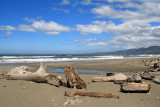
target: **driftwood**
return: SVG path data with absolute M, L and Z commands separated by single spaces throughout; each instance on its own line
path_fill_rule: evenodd
M 100 77 L 94 77 L 92 80 L 92 82 L 113 82 L 117 80 L 122 80 L 123 81 L 127 80 L 127 76 L 123 74 L 119 73 L 120 74 L 115 74 L 114 76 Z
M 114 83 L 117 84 L 122 84 L 128 81 L 124 80 L 126 81 L 120 80 L 115 80 Z
M 117 94 L 106 93 L 96 92 L 89 92 L 81 91 L 77 91 L 76 90 L 75 95 L 84 96 L 94 97 L 101 98 L 99 97 L 108 98 L 119 98 L 119 95 Z
M 73 93 L 69 91 L 65 91 L 64 95 L 70 97 L 74 96 L 73 95 Z
M 68 100 L 62 105 L 65 106 L 70 106 L 76 104 L 80 104 L 84 102 L 80 99 L 76 98 L 72 99 L 74 100 Z
M 150 74 L 147 70 L 146 71 L 141 73 L 140 75 L 142 79 L 148 80 L 152 80 L 155 76 Z
M 59 86 L 63 84 L 65 84 L 61 77 L 56 74 L 50 73 L 45 72 L 47 71 L 47 67 L 43 62 L 42 64 L 41 62 L 40 67 L 37 71 L 32 73 L 33 72 L 28 71 L 28 67 L 24 66 L 18 67 L 15 68 L 10 70 L 6 76 L 6 79 L 11 80 L 22 80 L 33 81 L 39 83 L 47 83 L 51 85 Z
M 159 63 L 160 63 L 160 59 L 158 58 L 157 58 L 153 60 L 143 60 L 141 61 L 145 63 L 144 66 L 150 66 L 152 68 L 159 68 L 158 62 Z
M 124 92 L 149 92 L 150 88 L 150 84 L 142 83 L 129 83 L 125 84 L 121 84 L 121 91 Z
M 134 82 L 141 83 L 142 81 L 142 79 L 138 73 L 136 72 L 135 76 L 134 74 L 133 76 Z
M 75 85 L 78 89 L 84 89 L 82 88 L 86 89 L 87 85 L 85 81 L 81 79 L 76 70 L 74 67 L 67 65 L 69 66 L 66 66 L 64 70 L 66 79 L 67 81 L 67 87 L 70 88 L 74 88 Z
M 134 82 L 134 79 L 130 77 L 128 77 L 127 80 L 127 82 Z
M 116 73 L 108 72 L 110 73 L 106 73 L 106 76 L 114 76 L 115 74 Z
M 1 79 L 5 78 L 5 74 L 4 74 L 0 72 L 0 79 Z
M 159 68 L 159 67 L 158 63 L 160 62 L 155 61 L 153 62 L 152 63 L 151 67 L 155 69 L 158 68 Z
M 156 72 L 160 71 L 160 68 L 154 68 L 156 69 L 151 69 L 148 71 L 152 72 Z
M 155 83 L 160 84 L 160 80 L 157 78 L 155 77 L 151 80 Z

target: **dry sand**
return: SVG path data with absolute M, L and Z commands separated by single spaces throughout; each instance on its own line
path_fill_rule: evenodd
M 78 90 L 79 92 L 79 89 L 69 89 L 65 87 L 57 87 L 53 86 L 43 83 L 36 83 L 28 81 L 18 80 L 10 80 L 0 79 L 0 107 L 61 107 L 65 101 L 69 99 L 73 99 L 75 97 L 66 97 L 64 96 L 64 92 L 69 90 L 70 91 L 74 92 Z M 150 83 L 151 85 L 151 89 L 149 93 L 124 93 L 120 92 L 120 86 L 111 82 L 97 82 L 93 83 L 91 82 L 93 77 L 100 76 L 105 76 L 105 74 L 80 74 L 80 75 L 87 83 L 87 91 L 100 92 L 106 92 L 120 95 L 120 99 L 108 98 L 98 98 L 81 96 L 77 99 L 82 99 L 83 103 L 74 105 L 72 106 L 79 107 L 160 107 L 160 85 L 154 83 L 150 81 L 144 80 L 146 83 Z M 96 61 L 74 62 L 52 63 L 47 63 L 48 69 L 62 69 L 67 65 L 71 65 L 75 67 L 77 69 L 92 70 L 107 71 L 122 72 L 127 75 L 130 76 L 136 72 L 140 72 L 143 71 L 148 68 L 142 63 L 142 59 L 127 59 L 125 60 L 118 60 Z M 34 64 L 29 63 L 27 64 L 11 64 L 14 65 L 25 65 L 29 66 L 29 70 L 34 71 L 38 68 L 39 64 L 34 63 Z M 14 66 L 7 66 L 7 64 L 5 65 L 0 65 L 0 72 L 5 73 L 7 73 L 9 69 L 16 67 Z M 154 74 L 159 78 L 160 78 L 160 73 L 158 72 Z M 63 73 L 59 73 L 60 76 L 64 78 L 64 74 Z

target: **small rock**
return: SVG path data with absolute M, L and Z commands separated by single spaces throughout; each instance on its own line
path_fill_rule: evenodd
M 83 103 L 84 102 L 80 99 L 75 98 L 72 100 L 68 100 L 62 105 L 65 106 L 77 104 Z
M 160 97 L 156 97 L 156 99 L 160 100 Z
M 147 93 L 149 95 L 152 93 Z
M 75 98 L 78 98 L 79 96 L 80 95 L 76 95 Z
M 51 99 L 51 102 L 55 102 L 55 100 L 53 99 Z
M 22 89 L 25 89 L 27 87 L 22 86 Z
M 90 80 L 88 83 L 89 84 L 91 84 Z

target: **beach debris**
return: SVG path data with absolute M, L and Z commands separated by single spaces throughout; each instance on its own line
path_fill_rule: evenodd
M 110 73 L 106 73 L 106 76 L 114 76 L 116 74 L 112 72 L 108 72 Z
M 65 83 L 64 81 L 61 77 L 56 74 L 52 73 L 47 73 L 47 67 L 44 63 L 40 63 L 40 67 L 39 68 L 36 72 L 32 72 L 28 71 L 28 67 L 24 66 L 14 68 L 10 70 L 9 71 L 6 76 L 6 79 L 13 80 L 24 80 L 31 81 L 39 83 L 48 83 L 48 84 L 57 86 L 64 85 L 65 87 Z
M 142 72 L 140 76 L 142 77 L 142 79 L 150 80 L 155 83 L 158 84 L 160 84 L 160 79 L 158 79 L 155 75 L 148 73 L 150 72 L 144 71 L 146 72 Z
M 48 79 L 47 83 L 51 85 L 53 85 L 57 87 L 62 86 L 66 86 L 66 84 L 64 80 L 65 79 L 63 79 L 59 76 L 52 75 L 54 76 L 50 76 Z
M 127 82 L 134 82 L 134 79 L 130 77 L 128 77 L 127 80 Z
M 74 96 L 73 95 L 73 93 L 69 91 L 65 91 L 64 95 L 70 97 Z
M 124 84 L 121 84 L 121 91 L 124 92 L 149 92 L 150 88 L 150 84 L 144 83 L 128 83 Z
M 117 84 L 122 84 L 126 82 L 126 80 L 115 80 L 114 83 Z
M 77 98 L 80 96 L 78 95 L 73 96 L 76 98 Z
M 127 80 L 127 76 L 123 74 L 119 73 L 120 74 L 115 74 L 114 76 L 100 77 L 94 77 L 92 80 L 92 82 L 113 82 L 117 80 L 119 80 L 123 81 Z
M 139 83 L 143 82 L 142 81 L 142 79 L 140 75 L 136 72 L 135 76 L 134 74 L 133 76 L 134 82 Z
M 157 58 L 153 60 L 144 60 L 142 61 L 146 64 L 143 65 L 148 66 L 150 66 L 150 72 L 155 72 L 160 71 L 159 65 L 160 61 L 160 59 L 159 58 Z
M 88 84 L 91 84 L 93 82 L 88 81 Z
M 160 100 L 160 97 L 156 97 L 156 99 Z
M 1 79 L 5 78 L 5 74 L 4 74 L 0 72 L 0 79 Z
M 62 105 L 64 106 L 68 106 L 76 104 L 80 104 L 84 102 L 82 100 L 77 98 L 73 98 L 73 100 L 68 100 Z
M 160 84 L 160 80 L 156 77 L 155 77 L 151 80 L 155 83 Z
M 27 87 L 22 86 L 22 89 L 25 89 Z
M 55 102 L 55 100 L 53 99 L 51 99 L 51 102 Z
M 119 98 L 119 95 L 117 94 L 108 93 L 94 92 L 81 91 L 77 91 L 76 90 L 75 95 L 84 96 L 94 97 L 101 98 L 99 97 L 106 98 Z
M 65 74 L 65 77 L 67 81 L 67 86 L 68 88 L 72 88 L 76 87 L 78 89 L 86 89 L 87 85 L 85 81 L 81 79 L 79 75 L 78 74 L 78 73 L 75 68 L 69 65 L 67 66 L 66 66 L 64 70 Z
M 140 74 L 140 75 L 142 79 L 148 80 L 152 80 L 155 76 L 150 74 L 147 70 L 143 72 Z
M 147 95 L 148 95 L 152 94 L 148 92 Z

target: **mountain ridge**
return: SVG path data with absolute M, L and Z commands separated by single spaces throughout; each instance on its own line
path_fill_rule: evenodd
M 160 46 L 149 46 L 151 47 L 143 48 L 131 49 L 123 50 L 112 52 L 98 52 L 98 54 L 115 54 L 113 55 L 120 54 L 127 54 L 125 55 L 134 54 L 160 54 Z

